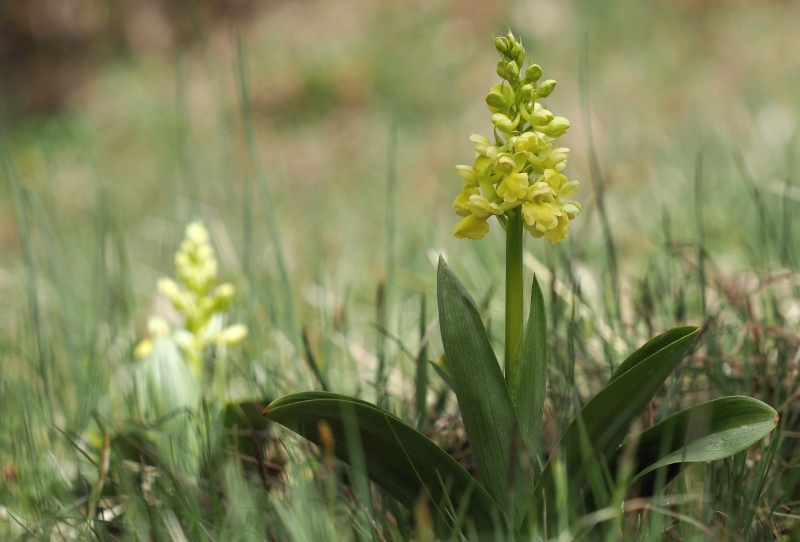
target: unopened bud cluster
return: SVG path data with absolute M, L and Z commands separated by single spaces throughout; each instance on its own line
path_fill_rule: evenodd
M 481 239 L 489 230 L 488 220 L 492 215 L 501 218 L 510 211 L 520 206 L 525 228 L 535 237 L 545 236 L 554 244 L 566 238 L 569 224 L 580 212 L 580 204 L 570 199 L 578 188 L 578 181 L 569 181 L 563 173 L 570 149 L 557 146 L 555 140 L 566 132 L 570 125 L 566 118 L 554 115 L 538 101 L 549 96 L 557 85 L 554 80 L 541 81 L 542 69 L 536 64 L 526 66 L 523 72 L 525 52 L 521 43 L 510 31 L 507 36 L 495 38 L 495 46 L 501 57 L 497 65 L 497 73 L 503 81 L 492 86 L 486 100 L 495 127 L 493 140 L 477 134 L 470 136 L 476 155 L 473 166 L 461 165 L 455 167 L 464 184 L 453 204 L 457 214 L 464 218 L 457 223 L 454 233 L 457 238 Z
M 186 229 L 185 237 L 175 257 L 177 281 L 165 277 L 158 280 L 158 289 L 171 303 L 184 320 L 183 329 L 176 332 L 176 338 L 184 353 L 192 371 L 199 377 L 203 372 L 203 352 L 207 346 L 214 344 L 237 345 L 242 343 L 247 335 L 247 328 L 241 323 L 222 329 L 214 316 L 227 311 L 236 292 L 234 285 L 227 283 L 216 285 L 218 265 L 208 232 L 200 222 L 192 222 Z M 152 318 L 149 326 L 152 335 L 166 335 L 170 333 L 169 325 L 161 319 Z M 146 339 L 135 349 L 138 357 L 146 356 L 152 347 L 152 339 Z

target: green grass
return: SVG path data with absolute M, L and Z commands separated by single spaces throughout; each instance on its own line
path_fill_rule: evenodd
M 547 300 L 551 359 L 545 423 L 546 450 L 622 359 L 651 336 L 679 324 L 705 324 L 703 339 L 642 419 L 643 428 L 669 411 L 724 394 L 754 395 L 778 409 L 783 423 L 770 439 L 729 461 L 689 466 L 650 503 L 615 494 L 594 517 L 566 518 L 574 536 L 632 540 L 793 539 L 800 528 L 800 375 L 800 296 L 797 176 L 800 63 L 795 56 L 797 6 L 774 3 L 759 5 L 647 4 L 622 0 L 605 3 L 516 3 L 494 14 L 468 17 L 444 3 L 345 9 L 271 8 L 242 31 L 242 53 L 230 34 L 210 34 L 206 43 L 176 57 L 156 53 L 111 63 L 98 72 L 69 108 L 56 117 L 2 127 L 0 219 L 0 539 L 115 539 L 260 540 L 411 539 L 412 515 L 347 470 L 276 427 L 265 455 L 271 467 L 262 472 L 213 439 L 197 457 L 208 476 L 150 470 L 112 455 L 100 509 L 125 502 L 125 514 L 105 524 L 84 519 L 100 467 L 81 439 L 116 376 L 134 364 L 132 353 L 158 303 L 156 279 L 172 272 L 171 260 L 187 222 L 202 217 L 211 232 L 223 276 L 240 290 L 230 319 L 248 323 L 251 337 L 229 357 L 230 391 L 266 402 L 287 392 L 321 388 L 308 359 L 312 358 L 330 390 L 380 402 L 415 426 L 416 356 L 424 344 L 430 361 L 442 354 L 435 323 L 435 261 L 441 251 L 475 297 L 495 345 L 503 344 L 503 242 L 495 230 L 481 243 L 453 240 L 451 202 L 460 184 L 452 166 L 470 160 L 469 132 L 487 132 L 488 118 L 482 100 L 493 79 L 489 34 L 519 29 L 531 57 L 559 82 L 557 106 L 574 124 L 562 140 L 572 148 L 571 174 L 583 181 L 578 197 L 585 205 L 566 244 L 526 241 L 526 281 L 535 270 Z M 429 371 L 428 429 L 442 443 L 459 431 L 454 401 L 437 375 Z M 218 428 L 200 413 L 185 413 L 199 434 L 217 435 Z M 175 454 L 198 452 L 175 440 Z M 624 515 L 612 506 L 627 498 Z

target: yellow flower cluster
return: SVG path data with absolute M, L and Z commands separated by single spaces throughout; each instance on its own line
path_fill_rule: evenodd
M 188 363 L 194 374 L 199 377 L 203 374 L 203 351 L 211 344 L 237 345 L 242 343 L 247 335 L 247 327 L 240 323 L 222 329 L 220 318 L 214 316 L 227 310 L 235 293 L 233 284 L 225 283 L 214 286 L 217 278 L 217 262 L 208 232 L 199 221 L 187 225 L 185 237 L 175 257 L 175 264 L 178 281 L 164 277 L 159 280 L 158 288 L 184 318 L 184 330 L 175 331 L 175 338 L 185 355 Z M 159 318 L 152 318 L 149 326 L 153 335 L 168 335 L 171 331 L 168 324 Z M 135 354 L 139 357 L 148 356 L 153 346 L 152 339 L 146 339 L 137 346 Z
M 503 225 L 506 213 L 520 206 L 525 228 L 535 237 L 545 236 L 554 244 L 566 238 L 570 220 L 574 220 L 582 208 L 578 202 L 571 200 L 578 187 L 578 181 L 569 181 L 563 173 L 570 149 L 555 146 L 555 140 L 566 132 L 570 125 L 566 118 L 554 115 L 536 100 L 550 96 L 556 84 L 554 80 L 540 81 L 543 69 L 533 63 L 521 74 L 525 53 L 520 41 L 510 32 L 505 38 L 495 38 L 495 46 L 502 57 L 497 66 L 497 73 L 504 81 L 493 85 L 486 99 L 489 110 L 493 113 L 494 141 L 477 133 L 471 136 L 476 155 L 473 165 L 457 165 L 456 169 L 464 185 L 453 203 L 456 213 L 464 218 L 457 223 L 453 234 L 460 238 L 480 239 L 489 231 L 488 218 L 496 215 Z

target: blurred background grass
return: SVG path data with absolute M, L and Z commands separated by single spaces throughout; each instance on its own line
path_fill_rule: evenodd
M 567 144 L 574 150 L 569 170 L 583 182 L 583 200 L 590 203 L 592 187 L 587 159 L 587 127 L 580 103 L 580 65 L 587 61 L 591 120 L 614 230 L 622 253 L 640 261 L 663 207 L 676 212 L 692 199 L 696 153 L 706 151 L 707 237 L 713 248 L 733 253 L 759 223 L 730 154 L 741 152 L 764 194 L 766 207 L 781 210 L 780 185 L 789 179 L 796 134 L 800 64 L 797 33 L 792 31 L 798 7 L 790 2 L 693 2 L 668 2 L 651 5 L 634 2 L 511 2 L 506 4 L 427 2 L 272 2 L 261 5 L 240 1 L 237 11 L 213 0 L 193 7 L 151 2 L 122 3 L 118 10 L 99 0 L 75 0 L 54 8 L 6 6 L 3 39 L 6 131 L 20 176 L 41 198 L 50 197 L 72 228 L 91 227 L 101 190 L 134 247 L 145 243 L 146 216 L 170 217 L 180 223 L 203 210 L 224 218 L 235 244 L 243 196 L 254 187 L 244 144 L 235 84 L 236 58 L 234 31 L 242 32 L 250 67 L 251 109 L 280 224 L 293 269 L 301 269 L 322 246 L 333 262 L 365 263 L 375 252 L 360 249 L 381 241 L 386 186 L 389 140 L 393 125 L 397 125 L 397 219 L 401 253 L 420 252 L 419 244 L 449 243 L 449 203 L 456 186 L 451 165 L 470 160 L 468 133 L 487 132 L 488 120 L 482 100 L 494 78 L 490 36 L 511 27 L 524 38 L 529 55 L 561 84 L 549 106 L 573 120 Z M 2 239 L 6 264 L 20 256 L 8 195 L 4 192 Z M 595 231 L 592 206 L 572 236 L 582 241 Z M 696 228 L 693 220 L 674 220 L 679 233 L 690 237 Z M 472 250 L 470 243 L 458 243 L 458 250 Z
M 382 354 L 402 370 L 404 357 L 374 329 L 376 321 L 407 345 L 416 344 L 420 292 L 433 304 L 435 255 L 443 251 L 479 301 L 483 298 L 494 335 L 502 328 L 502 243 L 498 227 L 480 244 L 452 239 L 452 200 L 461 184 L 452 166 L 471 161 L 470 132 L 489 134 L 490 122 L 483 100 L 495 77 L 492 38 L 510 28 L 523 38 L 529 57 L 560 83 L 547 106 L 573 123 L 562 143 L 573 149 L 568 174 L 582 181 L 578 197 L 585 207 L 563 247 L 528 240 L 529 268 L 553 271 L 551 321 L 555 354 L 551 387 L 567 396 L 578 364 L 579 386 L 595 387 L 634 345 L 672 325 L 709 323 L 709 340 L 672 388 L 700 393 L 751 393 L 790 413 L 787 451 L 795 444 L 800 318 L 797 167 L 800 69 L 800 4 L 793 2 L 636 1 L 382 2 L 358 1 L 188 2 L 73 0 L 61 2 L 6 3 L 0 7 L 0 81 L 5 173 L 0 196 L 0 350 L 3 366 L 1 461 L 20 472 L 6 475 L 7 484 L 25 478 L 21 450 L 51 446 L 51 423 L 80 433 L 115 367 L 128 363 L 149 315 L 157 310 L 156 278 L 172 271 L 171 259 L 186 223 L 200 217 L 209 226 L 225 276 L 246 293 L 235 309 L 251 328 L 251 338 L 234 367 L 252 390 L 269 396 L 314 384 L 300 357 L 299 327 L 309 326 L 312 344 L 342 393 L 371 386 L 373 365 Z M 791 475 L 776 492 L 799 500 L 797 452 L 788 451 L 782 465 Z M 596 203 L 603 192 L 617 262 L 611 257 Z M 384 317 L 375 309 L 380 284 L 391 311 Z M 248 99 L 241 100 L 240 67 L 246 61 Z M 248 149 L 248 126 L 255 136 L 256 160 Z M 410 386 L 394 393 L 408 399 Z M 565 420 L 571 411 L 554 409 Z

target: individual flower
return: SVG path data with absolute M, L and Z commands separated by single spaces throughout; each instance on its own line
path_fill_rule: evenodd
M 566 177 L 555 169 L 548 169 L 528 190 L 526 196 L 526 202 L 522 204 L 522 213 L 524 221 L 524 227 L 535 237 L 546 236 L 554 244 L 564 239 L 567 235 L 569 221 L 575 218 L 580 210 L 580 203 L 568 199 L 576 192 L 579 183 L 575 181 L 568 181 Z
M 497 191 L 498 195 L 508 202 L 514 202 L 524 197 L 526 193 L 526 189 L 529 184 L 528 174 L 516 172 L 506 175 L 497 187 Z
M 489 226 L 487 222 L 486 218 L 481 218 L 474 214 L 470 214 L 457 223 L 454 230 L 454 234 L 456 238 L 480 239 L 484 237 L 489 230 Z

